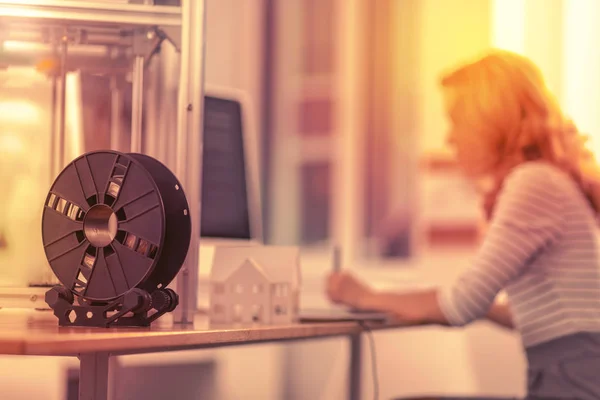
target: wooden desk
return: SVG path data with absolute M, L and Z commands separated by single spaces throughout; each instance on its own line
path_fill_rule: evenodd
M 79 396 L 80 400 L 108 400 L 109 362 L 111 355 L 146 353 L 217 347 L 246 344 L 321 338 L 337 336 L 348 336 L 351 340 L 351 362 L 349 374 L 349 399 L 357 399 L 360 394 L 360 334 L 365 330 L 357 323 L 351 322 L 319 323 L 253 327 L 210 326 L 206 316 L 198 315 L 192 326 L 175 326 L 167 315 L 150 328 L 72 328 L 58 327 L 57 320 L 50 311 L 0 310 L 0 354 L 20 355 L 75 356 L 80 359 L 80 379 Z M 378 329 L 391 327 L 387 325 L 375 324 L 369 328 Z

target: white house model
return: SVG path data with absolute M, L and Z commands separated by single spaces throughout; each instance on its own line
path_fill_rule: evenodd
M 262 246 L 228 247 L 216 247 L 210 277 L 210 319 L 211 323 L 270 324 L 284 324 L 294 322 L 298 315 L 300 284 L 300 266 L 299 251 L 298 247 L 274 246 Z

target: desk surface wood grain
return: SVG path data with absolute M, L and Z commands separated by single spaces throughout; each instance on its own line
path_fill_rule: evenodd
M 211 326 L 206 316 L 198 315 L 193 325 L 174 325 L 169 315 L 159 319 L 151 328 L 105 328 L 59 327 L 57 320 L 50 311 L 17 310 L 1 309 L 0 314 L 0 354 L 66 356 L 96 352 L 109 352 L 115 354 L 126 354 L 158 352 L 262 342 L 269 342 L 359 334 L 363 329 L 357 322 L 347 322 L 306 323 L 276 326 Z

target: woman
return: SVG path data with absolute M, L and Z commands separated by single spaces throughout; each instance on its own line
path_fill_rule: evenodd
M 443 78 L 442 87 L 451 128 L 448 138 L 464 171 L 469 177 L 485 186 L 489 224 L 484 241 L 471 267 L 448 290 L 431 290 L 402 294 L 376 292 L 347 273 L 335 273 L 328 278 L 327 289 L 330 300 L 357 308 L 389 312 L 405 324 L 435 324 L 461 326 L 485 318 L 520 332 L 529 363 L 528 398 L 581 399 L 600 399 L 600 243 L 597 239 L 596 215 L 600 208 L 600 173 L 594 159 L 584 146 L 584 139 L 569 120 L 564 116 L 535 65 L 524 57 L 506 51 L 495 51 L 476 61 L 461 67 Z M 497 301 L 497 295 L 505 290 L 509 304 Z

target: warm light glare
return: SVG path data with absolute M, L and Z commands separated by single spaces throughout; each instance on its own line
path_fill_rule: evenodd
M 525 8 L 525 0 L 492 0 L 492 45 L 498 48 L 524 54 L 525 50 L 525 19 L 526 15 Z
M 590 136 L 590 148 L 598 157 L 600 154 L 600 54 L 597 50 L 600 43 L 600 30 L 598 22 L 598 15 L 600 15 L 600 3 L 596 0 L 566 0 L 564 4 L 564 51 L 563 58 L 564 62 L 563 79 L 564 97 L 563 101 L 567 114 L 574 119 L 579 129 Z
M 2 45 L 3 49 L 8 50 L 34 50 L 39 49 L 40 45 L 36 43 L 32 42 L 28 42 L 16 41 L 7 40 L 2 43 Z
M 0 120 L 4 123 L 10 122 L 27 124 L 37 122 L 40 116 L 40 110 L 34 103 L 27 101 L 0 101 Z
M 22 139 L 13 133 L 2 133 L 0 136 L 0 154 L 4 153 L 13 154 L 20 154 L 24 153 L 25 147 Z
M 75 158 L 84 152 L 82 139 L 83 135 L 83 127 L 81 97 L 81 78 L 79 73 L 68 73 L 66 81 L 66 96 L 65 100 L 66 106 L 65 114 L 66 142 L 67 149 L 65 154 L 67 161 Z

